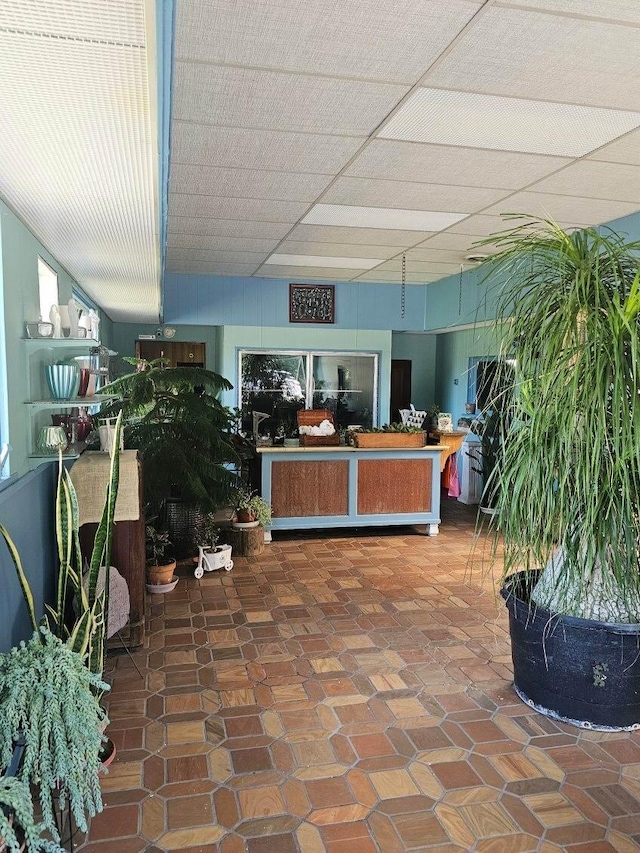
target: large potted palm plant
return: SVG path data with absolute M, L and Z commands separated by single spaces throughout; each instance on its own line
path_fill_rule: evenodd
M 531 220 L 490 238 L 497 250 L 486 273 L 499 292 L 497 320 L 504 323 L 504 355 L 516 358 L 510 405 L 513 416 L 499 460 L 498 528 L 504 543 L 505 584 L 503 590 L 509 611 L 515 687 L 521 697 L 543 713 L 587 727 L 622 729 L 640 726 L 640 279 L 638 268 L 640 245 L 609 231 L 587 229 L 568 233 L 549 220 Z

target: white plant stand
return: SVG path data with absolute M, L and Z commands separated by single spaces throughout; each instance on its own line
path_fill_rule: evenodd
M 207 547 L 199 546 L 198 549 L 199 555 L 197 567 L 195 568 L 194 575 L 196 579 L 202 578 L 205 571 L 208 572 L 223 569 L 226 571 L 231 571 L 234 565 L 231 558 L 232 546 L 228 545 L 220 545 L 213 549 Z

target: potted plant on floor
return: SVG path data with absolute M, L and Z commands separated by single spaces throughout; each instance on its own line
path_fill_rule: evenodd
M 178 557 L 190 557 L 195 549 L 194 532 L 202 522 L 205 513 L 226 506 L 238 480 L 232 467 L 240 462 L 239 442 L 234 433 L 236 422 L 234 413 L 223 405 L 218 398 L 220 392 L 232 387 L 226 379 L 214 372 L 198 367 L 167 367 L 163 358 L 152 361 L 126 358 L 136 368 L 130 373 L 115 380 L 104 389 L 104 393 L 117 395 L 117 399 L 100 414 L 111 416 L 121 411 L 124 416 L 126 445 L 139 450 L 142 463 L 145 499 L 151 514 L 164 520 Z
M 212 571 L 224 568 L 227 572 L 233 568 L 233 562 L 231 558 L 232 546 L 226 543 L 218 544 L 220 536 L 220 529 L 216 521 L 215 514 L 209 513 L 205 518 L 203 526 L 197 535 L 198 552 L 197 565 L 194 574 L 197 579 L 202 578 L 205 571 Z
M 497 249 L 487 274 L 499 289 L 498 321 L 504 324 L 503 354 L 515 357 L 511 423 L 499 467 L 498 525 L 503 538 L 506 581 L 503 591 L 509 610 L 516 692 L 533 707 L 554 717 L 586 727 L 624 729 L 640 726 L 640 403 L 640 276 L 638 270 L 639 245 L 611 232 L 589 229 L 568 233 L 549 220 L 532 220 L 489 239 Z
M 168 587 L 175 588 L 174 575 L 176 567 L 176 559 L 164 553 L 171 544 L 168 532 L 157 528 L 150 521 L 145 524 L 146 572 L 147 590 L 152 593 L 163 593 L 169 591 Z

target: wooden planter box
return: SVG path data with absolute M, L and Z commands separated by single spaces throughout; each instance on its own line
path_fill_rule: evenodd
M 387 433 L 363 433 L 355 430 L 354 435 L 356 446 L 359 448 L 419 448 L 425 446 L 426 442 L 426 432 L 412 433 L 395 433 L 391 432 Z
M 335 425 L 332 411 L 325 409 L 313 409 L 311 410 L 299 410 L 297 413 L 298 426 L 318 426 L 323 420 L 328 420 Z M 300 434 L 299 439 L 299 446 L 304 447 L 337 446 L 341 443 L 337 431 L 334 435 L 328 436 L 316 436 Z

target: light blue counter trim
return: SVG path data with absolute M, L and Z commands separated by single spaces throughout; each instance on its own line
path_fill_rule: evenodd
M 259 448 L 258 452 L 262 460 L 262 496 L 271 503 L 272 491 L 272 466 L 274 462 L 313 461 L 347 461 L 349 466 L 348 473 L 348 515 L 272 518 L 272 530 L 331 528 L 342 527 L 404 525 L 424 525 L 429 535 L 437 535 L 440 522 L 440 461 L 441 447 L 429 446 L 424 448 L 396 450 L 387 448 L 361 449 L 348 447 L 332 448 Z M 371 514 L 359 515 L 357 511 L 357 481 L 359 460 L 374 458 L 389 460 L 414 459 L 418 456 L 430 458 L 433 463 L 430 512 Z M 327 483 L 327 488 L 331 488 L 331 483 Z

